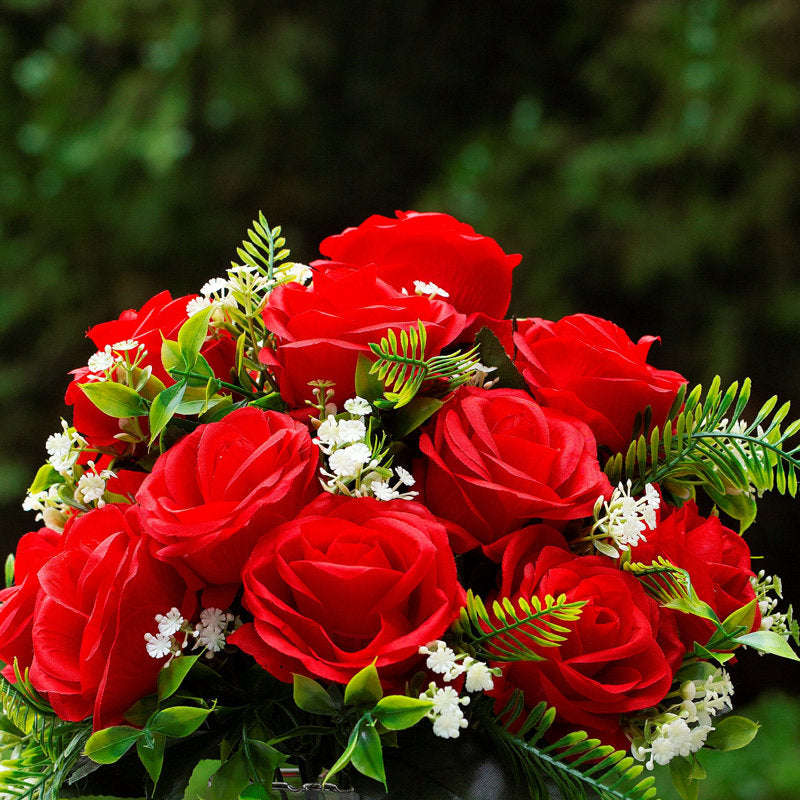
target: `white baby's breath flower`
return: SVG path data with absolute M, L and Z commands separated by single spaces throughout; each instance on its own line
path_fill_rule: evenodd
M 391 501 L 400 497 L 400 493 L 389 485 L 388 481 L 372 481 L 370 488 L 374 497 L 382 501 Z
M 159 633 L 165 636 L 171 636 L 177 633 L 186 621 L 177 607 L 172 607 L 165 615 L 156 614 L 155 619 L 158 624 Z
M 468 723 L 460 709 L 456 709 L 447 713 L 436 716 L 433 721 L 433 731 L 435 735 L 444 738 L 458 738 L 461 729 L 466 728 Z
M 371 449 L 365 444 L 359 442 L 337 450 L 329 456 L 329 465 L 334 474 L 340 477 L 355 475 L 361 468 L 371 460 L 372 456 Z
M 338 421 L 337 429 L 338 435 L 338 439 L 340 443 L 353 443 L 361 441 L 366 435 L 366 427 L 363 421 L 359 419 L 355 420 L 349 420 L 343 419 Z
M 365 399 L 359 396 L 344 401 L 344 407 L 347 412 L 355 416 L 365 416 L 370 414 L 372 409 L 370 403 Z
M 108 345 L 104 350 L 96 352 L 88 360 L 88 367 L 91 372 L 99 374 L 106 372 L 114 366 L 115 362 L 115 358 Z
M 409 487 L 415 485 L 415 480 L 413 476 L 406 470 L 400 466 L 396 466 L 394 469 L 397 476 L 401 483 Z
M 491 690 L 494 686 L 492 673 L 488 666 L 484 662 L 474 661 L 467 667 L 465 687 L 468 692 L 485 691 Z
M 126 351 L 135 350 L 144 346 L 140 342 L 134 339 L 128 339 L 117 342 L 111 346 L 111 349 L 115 351 Z
M 99 507 L 103 507 L 102 499 L 106 489 L 106 482 L 103 477 L 94 472 L 86 472 L 80 478 L 77 485 L 77 490 L 83 498 L 85 502 L 97 502 Z
M 219 277 L 215 277 L 206 282 L 200 289 L 200 294 L 207 298 L 212 294 L 224 292 L 228 289 L 228 282 L 225 278 Z
M 144 638 L 146 642 L 146 648 L 149 656 L 156 659 L 163 658 L 171 655 L 173 650 L 173 642 L 170 636 L 160 633 L 156 635 L 149 633 L 145 633 Z
M 187 317 L 191 317 L 209 307 L 212 305 L 212 301 L 206 297 L 197 297 L 199 298 L 194 298 L 188 301 L 186 305 L 186 311 Z
M 233 615 L 218 608 L 213 607 L 203 609 L 200 615 L 201 626 L 207 629 L 225 630 L 229 623 L 233 621 Z
M 417 294 L 421 295 L 445 297 L 446 299 L 450 294 L 435 284 L 435 283 L 416 280 L 413 283 Z

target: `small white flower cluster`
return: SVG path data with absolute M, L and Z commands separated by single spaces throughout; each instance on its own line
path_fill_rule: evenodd
M 201 297 L 190 300 L 186 307 L 187 316 L 190 317 L 213 305 L 221 313 L 212 315 L 212 324 L 222 324 L 226 321 L 225 309 L 243 308 L 246 314 L 251 316 L 262 308 L 267 296 L 273 288 L 284 283 L 297 282 L 305 285 L 311 281 L 313 273 L 310 267 L 300 263 L 286 262 L 277 266 L 271 279 L 258 268 L 248 265 L 233 265 L 227 272 L 227 278 L 215 277 L 206 282 L 200 290 Z
M 89 446 L 87 442 L 74 428 L 68 426 L 66 422 L 61 419 L 62 431 L 50 435 L 47 439 L 45 445 L 49 457 L 47 462 L 62 476 L 72 476 L 73 469 L 82 451 Z
M 118 365 L 122 365 L 125 370 L 130 371 L 139 366 L 148 354 L 144 345 L 135 339 L 126 339 L 104 347 L 89 358 L 87 364 L 89 370 L 88 381 L 100 382 L 115 379 L 115 370 Z
M 449 293 L 432 282 L 426 282 L 419 280 L 414 280 L 413 283 L 416 295 L 426 295 L 433 299 L 436 297 L 441 297 L 445 298 L 449 297 Z
M 648 756 L 645 766 L 652 771 L 654 764 L 664 765 L 677 756 L 687 756 L 700 750 L 705 743 L 708 735 L 713 729 L 713 717 L 732 709 L 731 697 L 735 691 L 727 671 L 718 667 L 714 673 L 704 678 L 684 681 L 680 687 L 679 694 L 683 701 L 657 717 L 648 720 L 645 724 L 643 735 L 632 742 L 631 752 L 636 759 L 642 761 Z
M 479 661 L 464 653 L 457 653 L 442 640 L 435 640 L 419 648 L 419 654 L 428 656 L 425 664 L 429 670 L 440 675 L 445 682 L 450 682 L 465 674 L 465 688 L 467 692 L 487 691 L 493 688 L 493 677 L 500 674 L 499 668 L 490 668 L 483 662 Z M 427 716 L 432 720 L 434 734 L 443 738 L 458 738 L 460 730 L 468 726 L 461 707 L 469 704 L 470 698 L 466 696 L 460 696 L 452 686 L 439 687 L 432 681 L 425 692 L 419 695 L 420 699 L 432 700 L 433 705 Z
M 35 519 L 43 522 L 46 527 L 57 532 L 62 532 L 68 518 L 68 505 L 61 500 L 59 491 L 63 484 L 53 484 L 41 491 L 33 492 L 29 491 L 22 504 L 23 510 L 37 512 Z
M 751 577 L 750 581 L 754 588 L 761 615 L 760 631 L 771 631 L 778 634 L 787 641 L 791 637 L 797 638 L 798 625 L 794 618 L 791 604 L 785 613 L 779 612 L 777 608 L 779 601 L 783 599 L 781 579 L 777 576 L 768 576 L 763 569 L 755 577 Z M 764 655 L 762 651 L 758 651 L 760 655 Z
M 114 471 L 107 469 L 98 472 L 94 461 L 89 460 L 87 465 L 88 469 L 79 477 L 75 491 L 75 499 L 84 504 L 93 504 L 101 509 L 105 504 L 104 496 L 106 489 L 107 482 L 115 476 Z
M 321 482 L 325 491 L 359 497 L 371 496 L 381 500 L 412 499 L 418 492 L 402 491 L 403 486 L 412 486 L 415 482 L 410 473 L 401 467 L 390 468 L 381 465 L 382 454 L 376 451 L 370 442 L 370 429 L 363 419 L 372 412 L 371 404 L 363 398 L 356 397 L 346 400 L 344 406 L 349 418 L 335 415 L 336 408 L 327 407 L 328 415 L 319 424 L 313 440 L 327 460 L 327 468 L 321 467 Z M 398 479 L 393 483 L 389 482 L 394 475 Z
M 157 634 L 144 633 L 147 652 L 150 657 L 157 659 L 168 657 L 166 664 L 188 647 L 190 639 L 195 639 L 192 649 L 204 648 L 206 658 L 213 658 L 214 654 L 224 649 L 227 635 L 238 626 L 233 614 L 217 608 L 206 608 L 201 612 L 199 625 L 192 626 L 182 615 L 179 609 L 173 607 L 165 614 L 155 614 L 155 620 L 158 624 Z
M 596 501 L 593 514 L 595 521 L 592 527 L 590 537 L 596 549 L 607 556 L 618 558 L 620 550 L 624 551 L 646 539 L 644 531 L 656 528 L 656 512 L 660 504 L 660 497 L 654 486 L 649 483 L 645 486 L 645 495 L 637 499 L 631 495 L 632 482 L 628 480 L 626 486 L 621 483 L 614 490 L 610 499 L 606 502 L 602 496 Z

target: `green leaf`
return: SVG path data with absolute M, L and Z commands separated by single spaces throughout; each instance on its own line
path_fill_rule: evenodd
M 233 755 L 214 773 L 212 780 L 209 800 L 237 800 L 240 794 L 250 783 L 246 765 L 240 750 Z
M 182 358 L 188 369 L 193 369 L 206 338 L 210 319 L 215 310 L 213 305 L 195 314 L 186 321 L 179 330 L 177 340 Z
M 367 356 L 363 353 L 359 353 L 355 374 L 355 388 L 357 395 L 372 403 L 376 400 L 382 397 L 384 388 L 383 384 L 376 374 L 372 373 L 371 370 L 374 362 Z
M 239 800 L 271 800 L 274 796 L 266 786 L 262 783 L 256 783 L 248 786 L 239 793 Z
M 141 736 L 137 741 L 137 753 L 141 762 L 144 766 L 154 785 L 158 783 L 163 764 L 166 737 L 162 734 L 154 733 L 151 737 L 151 745 L 147 740 L 148 736 Z
M 87 741 L 84 749 L 85 755 L 95 762 L 101 764 L 111 764 L 119 760 L 141 736 L 142 731 L 128 726 L 115 726 L 95 732 Z
M 293 698 L 296 705 L 303 710 L 315 714 L 331 716 L 339 713 L 339 708 L 325 689 L 318 683 L 312 679 L 302 675 L 293 674 Z
M 670 776 L 676 790 L 683 800 L 697 800 L 699 791 L 699 785 L 698 780 L 692 778 L 692 759 L 685 757 L 675 757 L 669 763 Z
M 392 423 L 392 435 L 397 440 L 402 439 L 424 423 L 443 406 L 443 401 L 428 396 L 417 396 L 398 410 Z
M 677 597 L 663 604 L 664 607 L 680 611 L 680 612 L 700 617 L 713 622 L 718 622 L 718 618 L 712 608 L 706 603 L 695 598 L 685 597 Z
M 161 733 L 167 736 L 181 738 L 190 735 L 204 722 L 213 709 L 206 709 L 188 706 L 174 706 L 157 712 L 150 718 L 146 729 L 154 733 Z
M 762 652 L 773 654 L 796 661 L 800 661 L 800 659 L 787 642 L 781 636 L 774 632 L 770 631 L 757 631 L 736 638 L 734 641 L 740 644 L 746 645 Z
M 15 557 L 13 553 L 10 553 L 6 558 L 4 571 L 5 575 L 5 585 L 7 589 L 12 586 L 14 582 L 14 577 Z
M 203 759 L 197 764 L 193 770 L 184 794 L 183 800 L 210 800 L 211 796 L 211 790 L 209 784 L 212 777 L 220 767 L 221 763 L 218 759 Z
M 432 706 L 432 701 L 399 695 L 390 695 L 380 699 L 372 712 L 373 717 L 378 720 L 387 728 L 391 730 L 402 730 L 411 727 L 424 718 Z
M 150 444 L 152 444 L 173 417 L 182 401 L 187 386 L 184 381 L 180 381 L 163 390 L 154 399 L 149 410 Z
M 168 374 L 174 369 L 185 369 L 186 365 L 181 354 L 181 350 L 178 342 L 171 340 L 163 339 L 161 349 L 161 358 L 164 369 Z
M 714 729 L 708 734 L 705 746 L 724 751 L 739 749 L 745 747 L 755 738 L 760 726 L 751 720 L 740 716 L 726 716 L 721 719 L 714 721 Z
M 502 388 L 520 389 L 529 392 L 529 386 L 506 352 L 497 336 L 489 328 L 483 327 L 475 337 L 475 341 L 479 348 L 480 361 L 484 366 L 497 368 L 490 377 L 499 379 L 497 385 Z
M 363 716 L 356 724 L 349 738 L 344 751 L 327 773 L 323 785 L 331 782 L 334 776 L 350 763 L 352 755 L 358 743 L 359 739 L 360 731 L 367 720 Z
M 739 628 L 744 627 L 747 631 L 752 627 L 755 617 L 756 600 L 754 599 L 744 606 L 731 613 L 723 622 L 722 625 L 726 632 L 733 633 Z
M 366 776 L 382 783 L 386 789 L 386 779 L 380 737 L 373 725 L 368 724 L 361 727 L 351 758 L 352 765 L 360 772 Z
M 143 416 L 148 414 L 148 402 L 131 388 L 123 384 L 107 381 L 78 384 L 80 388 L 94 405 L 106 415 L 117 418 Z
M 179 656 L 175 658 L 166 666 L 162 668 L 158 675 L 158 699 L 163 700 L 171 696 L 180 686 L 182 682 L 200 656 L 198 655 L 191 656 Z
M 359 671 L 348 683 L 345 689 L 344 700 L 346 706 L 372 706 L 384 696 L 377 670 L 374 662 Z
M 36 493 L 48 489 L 51 485 L 65 483 L 64 479 L 50 463 L 46 463 L 39 468 L 33 482 L 29 488 L 30 493 Z

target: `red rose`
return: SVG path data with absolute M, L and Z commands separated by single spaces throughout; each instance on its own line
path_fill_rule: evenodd
M 420 450 L 426 459 L 425 504 L 437 515 L 453 521 L 465 530 L 465 536 L 457 537 L 454 546 L 458 553 L 482 544 L 489 557 L 499 559 L 503 537 L 533 518 L 552 520 L 571 520 L 590 515 L 598 495 L 610 496 L 611 489 L 608 479 L 600 469 L 594 438 L 586 425 L 558 410 L 541 407 L 523 391 L 507 389 L 490 390 L 468 387 L 460 390 L 437 414 L 431 427 L 420 438 Z
M 518 351 L 517 364 L 540 403 L 549 407 L 558 408 L 584 421 L 593 431 L 599 446 L 606 446 L 613 452 L 623 451 L 630 444 L 636 417 L 650 405 L 653 425 L 662 425 L 679 389 L 687 380 L 675 372 L 657 369 L 646 363 L 648 351 L 655 337 L 645 335 L 635 345 L 623 330 L 609 321 L 583 314 L 576 314 L 554 322 L 538 319 L 523 321 L 513 339 Z
M 32 633 L 33 653 L 30 676 L 31 684 L 46 697 L 60 718 L 74 722 L 92 715 L 95 730 L 119 723 L 131 704 L 156 690 L 157 675 L 164 662 L 148 656 L 144 635 L 156 629 L 155 615 L 176 606 L 188 617 L 194 612 L 194 601 L 176 570 L 151 556 L 146 541 L 140 537 L 134 507 L 108 505 L 77 517 L 64 533 L 64 548 L 37 571 L 40 588 L 36 600 Z
M 291 406 L 304 407 L 304 401 L 313 397 L 309 381 L 325 379 L 335 381 L 335 402 L 340 404 L 355 393 L 354 376 L 359 353 L 370 354 L 369 343 L 378 343 L 389 329 L 408 329 L 423 321 L 427 334 L 426 356 L 435 355 L 462 332 L 466 323 L 465 317 L 455 311 L 450 304 L 415 295 L 404 295 L 377 277 L 374 266 L 358 269 L 343 268 L 316 274 L 313 286 L 306 288 L 296 283 L 289 283 L 275 289 L 263 315 L 267 328 L 277 334 L 279 341 L 274 363 L 278 366 L 281 394 Z M 270 360 L 273 356 L 269 351 L 263 351 L 263 357 Z
M 133 340 L 143 345 L 147 354 L 141 364 L 141 368 L 150 367 L 153 375 L 166 385 L 174 383 L 163 367 L 161 359 L 162 339 L 175 340 L 179 329 L 188 318 L 186 308 L 187 304 L 195 295 L 173 299 L 168 291 L 163 291 L 146 302 L 139 311 L 125 310 L 118 319 L 93 326 L 87 334 L 99 351 L 127 340 Z M 73 423 L 75 428 L 88 439 L 93 447 L 110 448 L 122 453 L 126 445 L 114 437 L 124 431 L 119 425 L 125 421 L 105 415 L 95 406 L 80 388 L 80 384 L 96 379 L 96 375 L 88 366 L 72 371 L 73 381 L 68 387 L 65 398 L 66 403 L 73 406 Z M 201 351 L 217 375 L 226 380 L 235 359 L 235 342 L 227 334 L 208 340 Z M 139 423 L 146 426 L 146 419 L 141 418 Z
M 555 707 L 560 719 L 601 738 L 605 743 L 626 749 L 628 745 L 619 725 L 619 714 L 643 709 L 661 702 L 668 692 L 684 651 L 678 640 L 674 621 L 671 615 L 663 613 L 656 602 L 646 594 L 638 579 L 599 556 L 576 556 L 561 547 L 545 546 L 534 560 L 521 566 L 504 562 L 501 596 L 514 599 L 565 595 L 568 602 L 585 601 L 581 614 L 560 646 L 538 650 L 544 661 L 520 661 L 503 664 L 503 673 L 495 692 L 502 697 L 513 687 L 523 690 L 526 706 L 531 707 L 542 700 Z
M 202 425 L 160 456 L 138 493 L 145 533 L 157 542 L 156 552 L 158 557 L 194 574 L 201 582 L 218 585 L 239 582 L 241 568 L 259 538 L 277 524 L 293 517 L 319 490 L 314 479 L 318 461 L 318 453 L 305 426 L 282 413 L 249 407 L 233 411 L 218 422 Z
M 324 239 L 320 245 L 320 252 L 334 261 L 358 266 L 377 265 L 379 277 L 398 290 L 405 289 L 414 294 L 414 280 L 434 284 L 448 293 L 448 300 L 459 311 L 465 314 L 482 313 L 490 317 L 502 318 L 508 309 L 511 295 L 512 272 L 521 259 L 521 255 L 507 255 L 493 239 L 477 234 L 471 226 L 443 213 L 397 212 L 397 219 L 374 215 L 357 227 L 346 229 L 343 233 Z M 328 266 L 328 262 L 318 261 L 312 265 L 318 269 Z
M 370 498 L 352 498 L 322 494 L 295 519 L 277 528 L 259 543 L 244 569 L 244 605 L 255 618 L 228 638 L 276 677 L 289 682 L 293 672 L 345 683 L 357 672 L 374 661 L 383 674 L 396 674 L 418 659 L 418 647 L 444 634 L 464 603 L 464 592 L 457 579 L 455 563 L 443 525 L 417 502 L 401 500 L 383 502 Z
M 6 664 L 2 674 L 9 680 L 14 681 L 13 662 L 16 657 L 21 670 L 30 666 L 33 658 L 32 628 L 35 603 L 40 588 L 38 570 L 60 550 L 62 535 L 44 526 L 39 530 L 24 535 L 20 540 L 16 550 L 14 566 L 14 585 L 0 591 L 0 660 Z
M 723 525 L 718 517 L 705 518 L 699 515 L 696 503 L 689 501 L 660 520 L 655 530 L 646 532 L 646 540 L 631 549 L 631 559 L 636 562 L 649 563 L 662 556 L 678 567 L 687 570 L 696 594 L 713 609 L 721 621 L 755 599 L 755 591 L 750 581 L 752 575 L 750 551 L 745 539 Z M 705 645 L 716 628 L 711 622 L 696 616 L 674 611 L 682 641 L 690 649 L 695 642 Z M 760 625 L 760 612 L 756 602 L 751 628 L 757 630 Z

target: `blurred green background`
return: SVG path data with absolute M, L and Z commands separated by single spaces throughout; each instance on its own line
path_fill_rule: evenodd
M 775 393 L 800 405 L 800 214 L 800 5 L 794 0 L 626 0 L 495 2 L 475 11 L 464 4 L 414 0 L 399 3 L 175 0 L 0 0 L 0 457 L 0 532 L 5 551 L 35 522 L 19 508 L 25 488 L 44 455 L 44 438 L 58 427 L 68 370 L 84 364 L 92 349 L 83 332 L 167 287 L 175 294 L 191 292 L 227 267 L 250 220 L 259 210 L 284 227 L 297 260 L 313 260 L 319 239 L 374 214 L 409 209 L 448 211 L 525 257 L 516 274 L 514 312 L 554 318 L 580 309 L 615 320 L 635 338 L 648 332 L 663 336 L 653 358 L 696 382 L 752 376 L 756 403 Z M 800 512 L 789 498 L 769 497 L 748 537 L 753 551 L 766 555 L 765 568 L 782 572 L 788 597 L 800 598 L 796 543 Z M 743 703 L 770 685 L 797 694 L 798 666 L 746 658 L 734 677 Z M 798 747 L 797 704 L 782 698 L 772 705 L 792 718 L 783 726 Z M 773 787 L 749 797 L 793 798 Z

